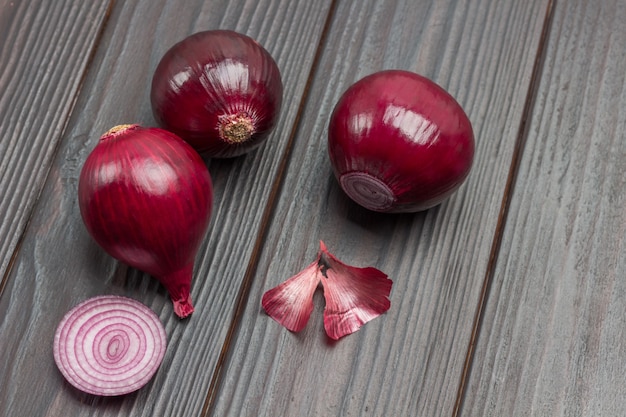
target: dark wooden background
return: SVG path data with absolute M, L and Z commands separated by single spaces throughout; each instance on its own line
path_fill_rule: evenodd
M 626 405 L 626 3 L 622 0 L 138 0 L 132 1 L 0 0 L 0 416 L 604 416 L 623 416 Z M 79 169 L 101 134 L 118 123 L 154 124 L 148 97 L 152 72 L 165 50 L 194 31 L 231 28 L 256 38 L 276 58 L 285 84 L 284 105 L 277 128 L 262 148 L 233 160 L 206 160 L 214 181 L 216 201 L 210 229 L 197 257 L 192 293 L 197 310 L 189 321 L 177 320 L 165 290 L 153 279 L 110 258 L 89 237 L 79 216 L 76 193 Z M 476 160 L 470 178 L 455 195 L 436 208 L 410 215 L 381 215 L 362 209 L 345 197 L 334 180 L 326 154 L 326 128 L 334 103 L 350 84 L 370 73 L 387 68 L 409 69 L 433 79 L 458 99 L 472 120 L 477 140 Z M 163 364 L 149 385 L 126 397 L 102 398 L 80 393 L 63 380 L 52 359 L 52 340 L 57 323 L 72 306 L 100 293 L 133 296 L 153 309 L 167 327 L 168 347 Z M 394 280 L 390 311 L 339 342 L 330 343 L 322 328 L 323 298 L 316 297 L 314 315 L 303 333 L 291 334 L 263 313 L 259 303 L 263 293 L 313 261 L 321 238 L 341 260 L 355 265 L 379 267 Z

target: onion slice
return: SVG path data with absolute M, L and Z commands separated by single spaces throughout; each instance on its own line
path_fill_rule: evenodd
M 91 394 L 105 396 L 114 396 L 126 394 L 137 390 L 145 385 L 156 372 L 164 356 L 167 342 L 165 330 L 159 318 L 150 308 L 135 300 L 121 296 L 106 295 L 91 298 L 81 303 L 69 311 L 62 319 L 55 334 L 53 349 L 54 359 L 59 369 L 68 382 L 79 390 Z
M 262 298 L 262 306 L 270 317 L 291 331 L 298 332 L 305 327 L 313 309 L 313 296 L 317 286 L 322 283 L 326 305 L 324 312 L 324 325 L 327 335 L 335 340 L 357 331 L 362 325 L 384 313 L 391 307 L 389 297 L 393 282 L 381 271 L 372 267 L 360 268 L 346 265 L 329 252 L 324 242 L 320 242 L 320 250 L 316 261 L 297 274 L 265 293 Z

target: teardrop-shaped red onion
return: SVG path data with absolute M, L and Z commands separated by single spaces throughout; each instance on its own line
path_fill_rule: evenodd
M 129 265 L 150 274 L 159 280 L 167 289 L 174 304 L 175 313 L 181 318 L 193 313 L 190 292 L 194 259 L 209 224 L 213 198 L 211 178 L 204 162 L 197 152 L 176 135 L 162 129 L 141 127 L 137 125 L 122 125 L 114 128 L 104 134 L 85 162 L 80 175 L 78 189 L 80 211 L 87 229 L 96 242 L 112 256 Z
M 328 138 L 328 148 L 331 164 L 342 189 L 356 202 L 367 209 L 382 212 L 413 212 L 427 209 L 440 203 L 457 189 L 469 174 L 474 154 L 474 137 L 471 123 L 462 108 L 454 98 L 442 88 L 430 80 L 412 72 L 397 70 L 387 70 L 370 75 L 353 84 L 340 98 L 331 116 Z
M 68 382 L 82 391 L 90 394 L 106 396 L 115 396 L 130 393 L 144 386 L 157 371 L 165 354 L 167 341 L 165 331 L 161 322 L 156 314 L 146 306 L 136 300 L 118 296 L 109 295 L 90 298 L 71 309 L 62 319 L 56 330 L 53 347 L 55 363 Z
M 193 34 L 175 45 L 164 54 L 155 71 L 150 95 L 153 112 L 160 125 L 182 137 L 198 151 L 210 157 L 235 157 L 256 148 L 266 139 L 276 122 L 281 108 L 283 88 L 279 70 L 272 56 L 257 42 L 248 36 L 229 30 L 210 30 Z

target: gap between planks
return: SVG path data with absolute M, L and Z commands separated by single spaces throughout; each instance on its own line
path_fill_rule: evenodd
M 307 102 L 313 81 L 317 73 L 323 49 L 327 42 L 327 38 L 330 31 L 339 0 L 332 0 L 317 47 L 303 93 L 293 125 L 275 177 L 270 190 L 268 200 L 263 213 L 251 256 L 238 293 L 235 307 L 231 321 L 216 364 L 213 373 L 202 410 L 201 417 L 207 417 L 211 415 L 229 357 L 231 347 L 241 323 L 244 310 L 248 300 L 252 281 L 255 276 L 267 233 L 279 198 L 293 147 L 294 139 L 297 135 L 300 128 L 303 112 Z
M 91 49 L 88 54 L 85 66 L 74 94 L 71 98 L 71 104 L 63 122 L 61 130 L 51 155 L 50 160 L 54 160 L 59 151 L 63 136 L 64 137 L 71 118 L 73 116 L 76 103 L 81 92 L 97 51 L 106 29 L 116 0 L 109 0 L 103 19 L 94 39 Z M 33 203 L 28 213 L 24 226 L 21 231 L 19 238 L 8 262 L 7 267 L 0 281 L 0 298 L 2 297 L 15 263 L 24 241 L 26 235 L 30 227 L 32 219 L 40 202 L 40 199 L 52 167 L 52 163 L 50 163 L 47 170 L 40 183 Z
M 539 83 L 543 66 L 553 19 L 556 0 L 549 0 L 547 5 L 543 24 L 536 55 L 533 65 L 529 87 L 524 106 L 505 187 L 503 193 L 501 205 L 495 230 L 486 271 L 480 295 L 473 320 L 472 329 L 457 393 L 457 397 L 453 411 L 452 417 L 460 416 L 467 388 L 467 384 L 473 361 L 476 343 L 480 333 L 485 307 L 488 300 L 495 269 L 510 208 L 510 203 L 514 190 L 521 160 L 529 132 L 529 120 L 535 106 Z

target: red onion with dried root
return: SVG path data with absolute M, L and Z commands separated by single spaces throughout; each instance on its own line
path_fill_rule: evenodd
M 372 267 L 360 268 L 346 265 L 329 252 L 324 243 L 320 241 L 320 249 L 317 259 L 302 271 L 279 285 L 267 291 L 262 298 L 262 305 L 267 314 L 290 331 L 297 332 L 304 328 L 313 310 L 313 295 L 319 284 L 323 286 L 326 305 L 324 312 L 324 327 L 329 337 L 335 340 L 357 331 L 362 325 L 384 313 L 390 308 L 389 296 L 393 282 L 381 271 Z
M 342 95 L 331 116 L 328 135 L 328 150 L 333 171 L 341 187 L 350 198 L 365 208 L 380 212 L 413 212 L 427 209 L 440 203 L 458 189 L 470 172 L 474 153 L 474 137 L 471 124 L 467 116 L 455 99 L 442 88 L 427 78 L 407 71 L 387 70 L 370 75 L 355 83 Z
M 150 274 L 159 280 L 167 289 L 174 304 L 174 312 L 183 319 L 193 312 L 190 291 L 195 257 L 209 224 L 213 198 L 211 178 L 204 162 L 197 152 L 176 135 L 161 129 L 141 127 L 137 125 L 120 125 L 105 133 L 86 160 L 80 174 L 78 189 L 80 211 L 87 229 L 96 242 L 113 257 L 131 266 Z
M 234 157 L 255 149 L 265 141 L 277 121 L 282 102 L 283 87 L 279 70 L 272 56 L 258 42 L 247 36 L 230 30 L 210 30 L 193 34 L 175 45 L 164 54 L 154 73 L 150 97 L 154 115 L 161 126 L 175 133 L 191 144 L 196 150 L 210 157 Z
M 91 394 L 105 396 L 114 396 L 126 394 L 137 390 L 142 387 L 153 377 L 160 365 L 165 354 L 167 341 L 165 331 L 161 322 L 154 312 L 138 301 L 120 296 L 99 296 L 84 301 L 68 312 L 61 321 L 55 334 L 53 348 L 54 358 L 58 368 L 69 383 L 81 391 Z

